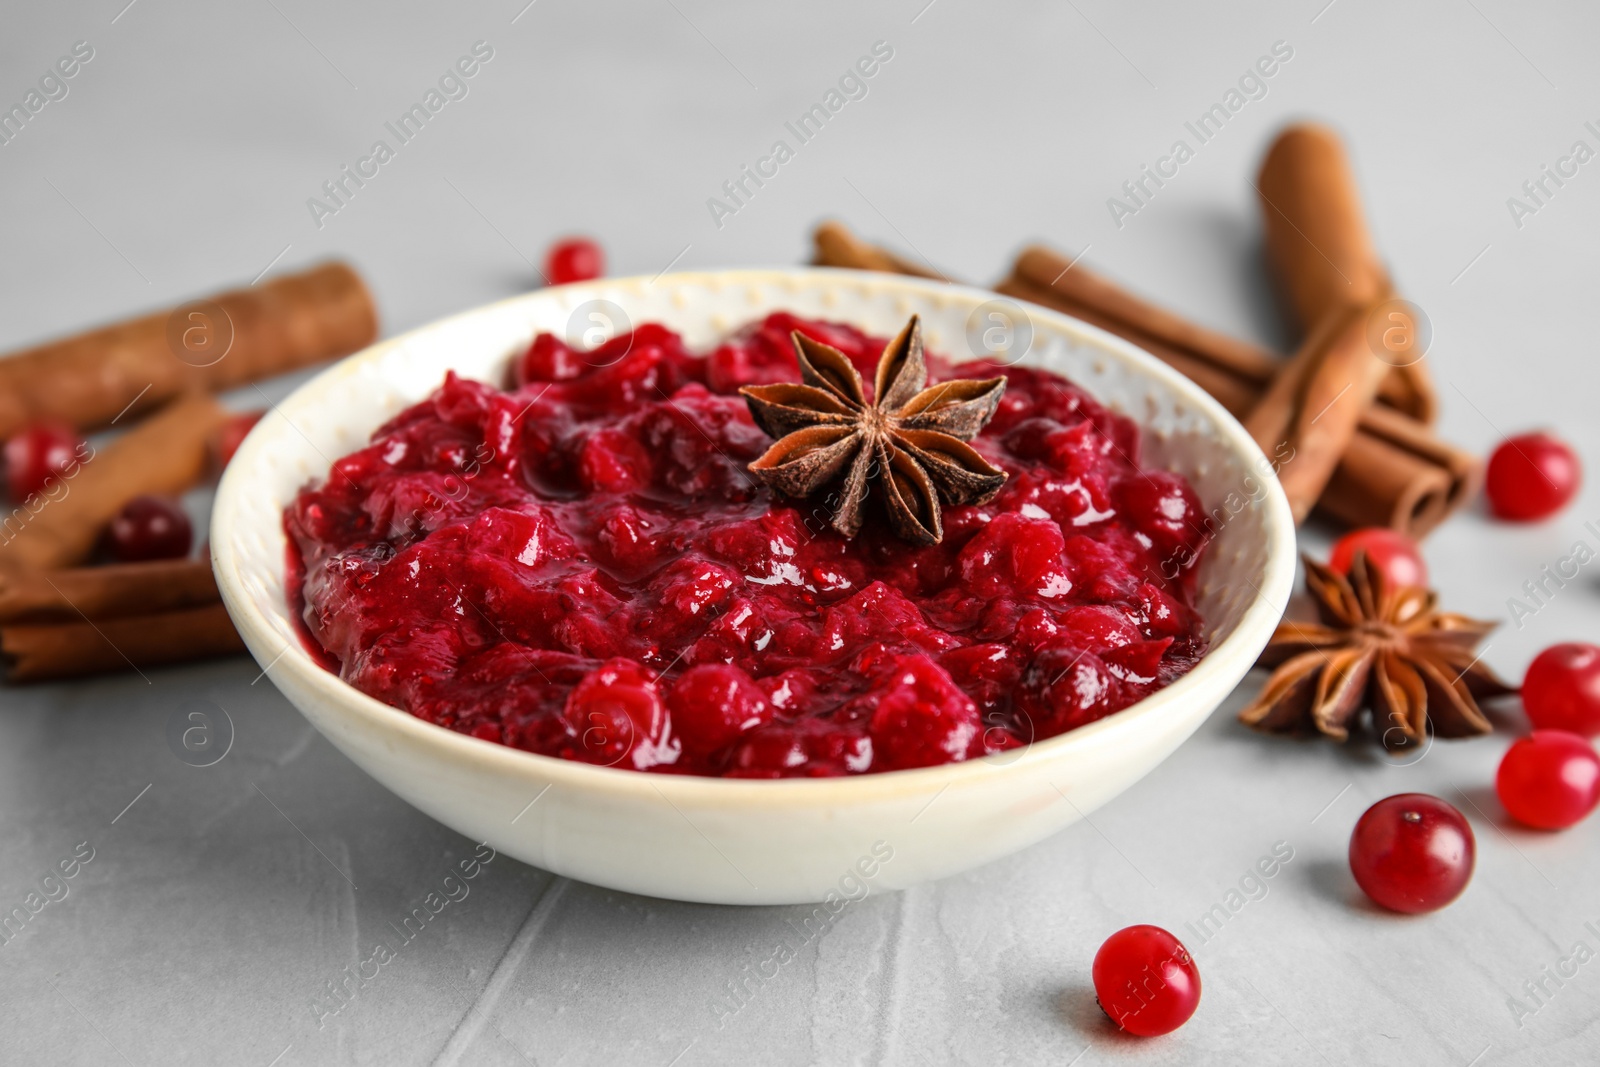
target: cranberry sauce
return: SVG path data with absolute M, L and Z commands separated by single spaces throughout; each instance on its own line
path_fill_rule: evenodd
M 822 500 L 789 500 L 754 482 L 744 468 L 770 444 L 735 391 L 747 383 L 799 380 L 789 332 L 797 328 L 847 353 L 868 381 L 885 342 L 852 328 L 776 314 L 739 332 L 706 357 L 689 352 L 675 333 L 650 323 L 586 353 L 541 334 L 518 362 L 511 391 L 456 377 L 375 432 L 371 445 L 336 462 L 324 483 L 304 489 L 284 513 L 307 630 L 352 685 L 421 718 L 472 736 L 562 758 L 656 772 L 752 777 L 827 776 L 933 765 L 1005 750 L 1095 721 L 1162 687 L 1189 669 L 1205 650 L 1189 582 L 1205 538 L 1203 510 L 1182 477 L 1138 467 L 1139 429 L 1063 378 L 1043 370 L 929 360 L 932 378 L 1007 376 L 1006 396 L 974 446 L 1010 478 L 990 504 L 945 509 L 943 543 L 920 548 L 894 538 L 875 498 L 863 531 L 851 541 L 830 530 Z

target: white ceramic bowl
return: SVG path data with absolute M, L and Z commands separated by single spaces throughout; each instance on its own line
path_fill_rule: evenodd
M 998 299 L 991 293 L 896 276 L 818 269 L 695 273 L 602 281 L 547 289 L 464 313 L 378 344 L 337 364 L 295 392 L 255 427 L 230 463 L 215 502 L 211 539 L 214 567 L 225 604 L 247 645 L 280 691 L 351 760 L 409 803 L 458 831 L 535 866 L 603 886 L 689 901 L 750 904 L 796 903 L 908 886 L 956 873 L 1024 848 L 1090 813 L 1154 768 L 1198 727 L 1245 675 L 1268 639 L 1290 591 L 1295 562 L 1295 536 L 1286 500 L 1264 457 L 1238 423 L 1191 382 L 1121 339 L 1047 309 Z M 447 369 L 498 383 L 508 360 L 542 330 L 566 333 L 574 316 L 586 324 L 594 300 L 611 301 L 637 324 L 657 320 L 681 332 L 692 347 L 705 348 L 743 323 L 777 309 L 848 322 L 887 337 L 918 312 L 930 349 L 964 359 L 1007 311 L 1033 341 L 1020 361 L 1060 371 L 1145 427 L 1144 463 L 1180 471 L 1224 522 L 1201 567 L 1197 592 L 1213 647 L 1197 666 L 1171 686 L 1092 725 L 999 756 L 939 767 L 843 778 L 759 781 L 657 775 L 564 761 L 485 742 L 435 726 L 364 695 L 318 665 L 296 637 L 285 596 L 282 509 L 305 483 L 326 477 L 332 460 L 363 446 L 376 426 L 438 387 Z

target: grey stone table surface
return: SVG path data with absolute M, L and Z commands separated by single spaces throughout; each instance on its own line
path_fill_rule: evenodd
M 0 350 L 337 255 L 369 277 L 389 333 L 532 287 L 543 247 L 568 231 L 598 236 L 616 273 L 792 263 L 806 256 L 809 226 L 833 215 L 967 278 L 994 279 L 1024 241 L 1042 238 L 1200 320 L 1278 346 L 1290 341 L 1263 273 L 1253 172 L 1268 136 L 1290 117 L 1321 116 L 1350 135 L 1374 226 L 1400 287 L 1431 316 L 1446 435 L 1480 450 L 1512 430 L 1552 425 L 1596 459 L 1594 290 L 1600 198 L 1600 81 L 1592 57 L 1600 16 L 1592 5 L 1475 0 L 1113 4 L 915 0 L 772 5 L 686 0 L 319 4 L 308 0 L 107 0 L 59 5 L 9 0 L 0 14 L 0 105 L 31 108 L 0 145 Z M 1363 750 L 1258 739 L 1232 721 L 1255 677 L 1175 756 L 1089 820 L 1016 856 L 944 882 L 856 902 L 735 1011 L 724 999 L 805 912 L 657 902 L 570 882 L 499 856 L 471 865 L 475 845 L 395 800 L 314 733 L 249 660 L 0 692 L 0 912 L 20 906 L 62 860 L 76 875 L 0 949 L 0 1063 L 471 1064 L 953 1063 L 1578 1064 L 1600 1060 L 1600 963 L 1547 979 L 1579 942 L 1600 949 L 1600 823 L 1549 836 L 1508 827 L 1489 787 L 1507 735 L 1444 745 L 1397 766 Z M 1426 554 L 1449 606 L 1503 622 L 1486 659 L 1512 677 L 1547 643 L 1596 636 L 1600 591 L 1589 569 L 1513 623 L 1509 598 L 1581 540 L 1595 547 L 1600 486 L 1555 520 L 1516 528 L 1469 511 L 1429 539 Z M 1363 905 L 1343 861 L 1351 823 L 1371 801 L 1412 789 L 1452 798 L 1477 831 L 1480 867 L 1465 897 L 1440 914 L 1400 920 Z M 1174 1037 L 1137 1043 L 1107 1029 L 1089 993 L 1089 962 L 1106 933 L 1144 920 L 1187 936 L 1205 977 L 1200 1013 Z M 488 55 L 352 197 L 335 206 L 323 192 L 476 45 Z M 237 734 L 226 758 L 202 769 L 178 761 L 165 738 L 174 711 L 198 700 L 226 708 Z M 890 55 L 803 144 L 787 129 L 880 42 Z M 1173 178 L 1136 203 L 1122 189 L 1183 139 L 1194 149 Z M 785 139 L 792 150 L 765 183 L 734 200 L 723 190 Z M 1185 128 L 1237 88 L 1228 123 L 1201 144 Z M 448 898 L 420 934 L 394 933 L 431 893 Z M 1260 887 L 1244 877 L 1275 846 L 1294 857 Z M 1238 910 L 1209 938 L 1190 929 L 1217 902 Z M 384 938 L 392 949 L 375 974 L 361 965 Z M 1245 77 L 1277 47 L 1272 77 Z M 444 881 L 464 859 L 476 877 Z

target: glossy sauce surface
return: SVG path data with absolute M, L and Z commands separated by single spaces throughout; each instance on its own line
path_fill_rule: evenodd
M 1096 720 L 1171 682 L 1205 652 L 1188 582 L 1204 544 L 1204 510 L 1182 477 L 1138 467 L 1139 429 L 1050 371 L 929 359 L 931 378 L 1007 376 L 1000 411 L 972 444 L 1010 477 L 990 504 L 945 508 L 943 543 L 919 548 L 894 538 L 873 498 L 862 533 L 850 541 L 830 530 L 823 500 L 789 500 L 752 481 L 744 467 L 770 444 L 735 392 L 742 384 L 799 380 L 789 334 L 796 327 L 848 354 L 869 384 L 885 339 L 780 313 L 743 329 L 706 356 L 690 352 L 673 332 L 650 323 L 584 353 L 542 334 L 519 361 L 512 390 L 449 376 L 432 397 L 400 414 L 286 508 L 290 576 L 310 637 L 349 683 L 418 717 L 473 736 L 564 758 L 654 772 L 761 777 L 850 774 L 931 765 L 1013 748 Z

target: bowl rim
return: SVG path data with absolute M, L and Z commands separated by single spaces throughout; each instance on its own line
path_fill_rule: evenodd
M 1275 475 L 1261 479 L 1267 490 L 1256 505 L 1266 508 L 1264 581 L 1232 632 L 1212 648 L 1184 675 L 1162 689 L 1093 723 L 1024 746 L 1017 756 L 1005 753 L 928 767 L 819 778 L 752 779 L 652 773 L 563 759 L 457 733 L 365 694 L 319 664 L 298 639 L 289 643 L 262 671 L 268 676 L 281 671 L 323 705 L 370 728 L 423 746 L 436 745 L 448 759 L 477 762 L 487 775 L 528 777 L 532 782 L 609 793 L 620 799 L 664 800 L 696 806 L 782 808 L 846 807 L 895 801 L 976 782 L 1028 765 L 1067 760 L 1072 751 L 1106 742 L 1151 720 L 1179 714 L 1191 695 L 1231 672 L 1242 679 L 1277 626 L 1291 590 L 1297 560 L 1295 527 L 1285 493 Z M 271 408 L 302 403 L 360 364 L 375 362 L 423 334 L 563 292 L 654 286 L 664 281 L 712 286 L 784 281 L 792 285 L 870 285 L 884 290 L 982 303 L 998 299 L 994 291 L 931 279 L 826 267 L 728 269 L 602 279 L 534 290 L 437 319 L 377 342 L 330 365 Z M 275 432 L 296 433 L 286 417 L 260 420 L 241 444 L 218 485 L 210 529 L 211 561 L 225 608 L 251 649 L 276 645 L 280 635 L 269 626 L 267 609 L 244 586 L 232 524 L 252 486 L 248 479 L 252 458 L 268 448 Z M 1029 314 L 1088 341 L 1170 387 L 1183 402 L 1204 412 L 1231 449 L 1261 470 L 1272 469 L 1258 445 L 1227 410 L 1193 381 L 1125 339 L 1050 308 L 1006 296 Z M 290 613 L 272 608 L 271 614 L 296 629 Z

